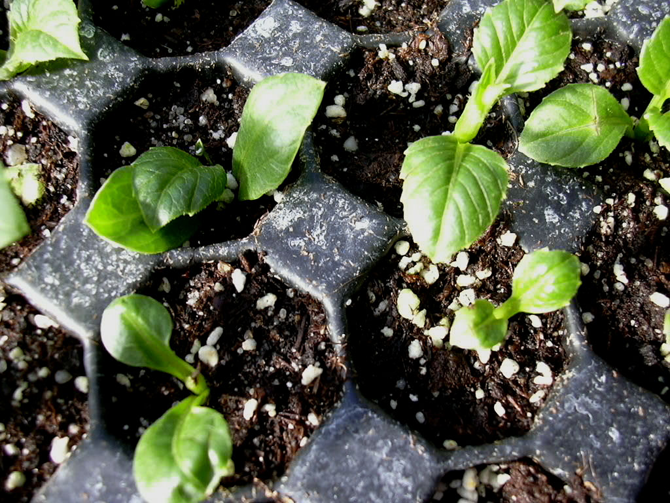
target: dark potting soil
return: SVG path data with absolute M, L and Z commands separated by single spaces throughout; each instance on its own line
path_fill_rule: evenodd
M 234 37 L 250 25 L 271 2 L 270 0 L 187 0 L 176 9 L 171 1 L 159 9 L 148 8 L 139 0 L 114 0 L 110 1 L 96 0 L 92 2 L 94 9 L 93 22 L 117 38 L 147 57 L 181 56 L 220 49 L 230 44 Z
M 0 459 L 0 500 L 9 503 L 28 502 L 59 466 L 52 458 L 52 442 L 55 438 L 68 439 L 66 451 L 71 453 L 88 431 L 87 387 L 88 383 L 83 367 L 81 343 L 55 326 L 50 326 L 50 321 L 29 305 L 24 298 L 0 286 L 0 445 L 2 452 Z M 21 487 L 11 488 L 10 475 L 14 472 L 22 473 L 26 481 Z
M 211 390 L 209 405 L 223 413 L 231 429 L 234 443 L 233 456 L 237 474 L 223 481 L 225 486 L 247 484 L 257 479 L 267 482 L 282 474 L 298 450 L 341 398 L 345 370 L 338 355 L 340 351 L 329 339 L 325 313 L 321 305 L 308 296 L 288 287 L 271 273 L 269 267 L 253 253 L 248 253 L 235 263 L 218 262 L 195 266 L 190 269 L 159 272 L 143 292 L 166 304 L 174 319 L 174 330 L 171 345 L 179 357 L 190 359 L 204 375 Z M 138 426 L 148 427 L 174 403 L 187 395 L 173 379 L 154 372 L 123 367 L 121 381 L 129 386 L 130 393 L 125 389 L 116 389 L 119 400 L 130 400 L 140 424 L 130 422 L 120 426 L 134 443 L 139 436 Z M 214 345 L 218 354 L 218 363 L 211 367 L 199 360 L 198 351 L 215 329 L 222 334 Z M 304 371 L 311 365 L 321 368 L 322 374 L 306 385 L 302 384 Z M 232 280 L 234 270 L 244 273 L 246 281 L 242 291 L 238 292 Z M 270 294 L 277 297 L 269 308 L 258 306 L 256 302 Z M 158 393 L 158 402 L 143 392 Z M 257 400 L 257 407 L 249 409 L 251 399 Z M 245 418 L 245 409 L 251 412 Z
M 77 140 L 69 136 L 54 124 L 32 109 L 27 101 L 22 102 L 12 97 L 7 97 L 0 100 L 0 150 L 2 162 L 7 166 L 8 152 L 15 145 L 25 146 L 26 160 L 19 164 L 36 163 L 42 167 L 40 176 L 45 188 L 44 195 L 32 206 L 23 206 L 31 230 L 30 234 L 14 244 L 0 250 L 0 274 L 14 268 L 40 244 L 43 240 L 49 236 L 63 217 L 73 206 L 76 200 L 76 191 L 78 178 L 79 158 L 76 149 Z
M 451 472 L 441 481 L 431 501 L 439 501 L 443 503 L 458 503 L 464 501 L 465 495 L 478 495 L 479 501 L 507 503 L 590 503 L 598 501 L 597 489 L 582 482 L 577 476 L 569 485 L 545 471 L 537 463 L 524 459 L 510 463 L 478 466 L 465 472 Z
M 448 0 L 374 0 L 375 7 L 369 12 L 364 8 L 364 3 L 373 3 L 359 0 L 296 0 L 301 4 L 308 8 L 321 17 L 350 32 L 360 34 L 398 32 L 416 30 L 425 30 L 436 25 L 439 14 L 448 5 Z
M 207 77 L 199 76 L 192 70 L 184 70 L 177 73 L 165 75 L 153 75 L 137 89 L 125 103 L 98 126 L 95 133 L 97 147 L 94 153 L 94 168 L 100 177 L 105 177 L 118 167 L 131 164 L 143 153 L 156 146 L 173 146 L 194 155 L 196 142 L 201 139 L 212 164 L 219 164 L 228 172 L 232 172 L 232 149 L 231 136 L 238 131 L 243 107 L 250 91 L 236 83 L 229 72 L 216 73 Z M 200 246 L 248 236 L 252 233 L 258 220 L 273 208 L 276 203 L 272 197 L 264 196 L 256 201 L 235 201 L 228 205 L 212 205 L 197 216 L 202 223 L 189 242 L 191 246 Z M 136 154 L 129 157 L 121 157 L 121 147 L 127 142 L 136 149 Z M 295 168 L 280 190 L 297 178 L 298 172 Z M 206 158 L 200 157 L 201 163 L 210 164 Z
M 448 41 L 438 32 L 431 36 L 420 34 L 407 46 L 387 48 L 388 52 L 362 50 L 353 54 L 348 71 L 328 84 L 322 106 L 314 122 L 315 141 L 323 171 L 335 178 L 353 193 L 380 207 L 393 216 L 402 217 L 400 198 L 402 183 L 399 176 L 406 149 L 410 143 L 425 137 L 453 130 L 457 114 L 463 110 L 468 89 L 474 77 L 466 65 L 449 53 Z M 475 142 L 487 145 L 504 155 L 510 153 L 516 139 L 505 119 L 496 108 L 493 117 L 482 130 Z M 329 118 L 325 115 L 327 107 L 332 106 L 336 100 L 345 99 L 346 118 Z M 415 94 L 403 89 L 403 96 L 391 92 L 388 86 L 397 81 L 406 89 L 419 89 Z M 352 152 L 350 145 L 354 137 L 358 148 Z
M 371 274 L 347 311 L 350 332 L 349 343 L 354 371 L 363 394 L 377 403 L 390 414 L 419 432 L 437 445 L 453 448 L 457 445 L 480 444 L 522 434 L 530 429 L 535 414 L 541 406 L 553 380 L 564 369 L 566 356 L 562 346 L 563 314 L 559 312 L 538 316 L 518 315 L 511 319 L 508 337 L 499 351 L 492 351 L 488 363 L 482 363 L 474 351 L 448 347 L 448 336 L 444 339 L 445 347 L 437 347 L 425 331 L 439 326 L 443 317 L 453 321 L 454 301 L 462 300 L 466 290 L 474 297 L 488 299 L 499 305 L 510 296 L 513 269 L 524 254 L 518 245 L 510 247 L 499 244 L 500 237 L 508 231 L 504 216 L 484 236 L 467 250 L 468 264 L 463 270 L 454 265 L 438 265 L 439 278 L 431 285 L 422 276 L 430 263 L 425 257 L 411 256 L 419 250 L 414 244 L 405 256 L 413 259 L 402 271 L 400 261 L 404 259 L 394 249 Z M 421 327 L 399 315 L 397 305 L 399 291 L 410 288 L 422 300 L 419 309 L 427 309 L 425 326 Z M 508 378 L 500 372 L 501 364 L 507 358 L 519 365 L 519 370 Z M 475 283 L 470 286 L 457 286 L 458 276 L 466 276 Z M 417 262 L 427 267 L 419 274 L 412 270 Z M 417 357 L 416 344 L 421 348 Z

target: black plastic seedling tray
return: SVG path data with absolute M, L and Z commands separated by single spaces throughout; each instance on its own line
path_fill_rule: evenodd
M 274 272 L 289 284 L 310 294 L 325 305 L 332 339 L 338 343 L 347 340 L 347 324 L 344 307 L 371 268 L 406 231 L 403 221 L 389 217 L 321 174 L 310 133 L 306 138 L 299 159 L 300 177 L 251 237 L 200 248 L 182 249 L 155 256 L 142 256 L 112 247 L 81 223 L 99 181 L 92 164 L 96 125 L 149 76 L 187 68 L 207 74 L 229 67 L 241 84 L 250 86 L 267 76 L 287 72 L 303 72 L 327 81 L 345 66 L 348 55 L 358 46 L 372 47 L 381 42 L 392 45 L 411 40 L 408 34 L 354 36 L 319 18 L 290 0 L 275 0 L 259 18 L 224 50 L 179 58 L 148 59 L 127 48 L 91 23 L 90 4 L 80 1 L 82 45 L 92 61 L 69 66 L 54 63 L 38 73 L 12 80 L 4 90 L 29 99 L 41 112 L 80 139 L 81 167 L 77 204 L 43 245 L 6 279 L 34 304 L 83 341 L 90 384 L 91 433 L 37 497 L 36 502 L 141 502 L 131 474 L 132 450 L 109 432 L 124 413 L 104 393 L 114 376 L 99 341 L 99 324 L 102 311 L 116 297 L 133 292 L 149 278 L 157 267 L 181 268 L 205 260 L 233 260 L 246 249 L 263 252 Z M 359 395 L 354 379 L 347 380 L 343 400 L 296 457 L 285 476 L 275 482 L 274 489 L 298 502 L 425 501 L 430 497 L 438 480 L 447 472 L 486 463 L 498 463 L 531 457 L 549 472 L 567 481 L 576 472 L 599 489 L 605 502 L 634 503 L 653 464 L 670 437 L 670 408 L 658 397 L 630 383 L 590 351 L 577 306 L 566 308 L 568 367 L 558 380 L 529 433 L 492 444 L 447 451 L 433 446 Z M 509 161 L 514 171 L 537 183 L 511 187 L 508 200 L 514 227 L 527 251 L 546 246 L 573 250 L 592 222 L 594 205 L 601 195 L 574 175 L 538 165 L 518 153 Z M 587 38 L 597 25 L 638 50 L 660 20 L 670 13 L 670 2 L 621 0 L 604 19 L 575 21 L 576 35 Z M 439 26 L 456 50 L 465 46 L 466 33 L 492 0 L 451 1 Z M 252 486 L 235 491 L 231 498 L 262 497 Z M 520 120 L 513 100 L 505 108 L 513 123 Z

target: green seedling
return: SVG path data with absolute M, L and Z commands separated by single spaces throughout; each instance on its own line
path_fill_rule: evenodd
M 143 154 L 132 165 L 116 169 L 95 196 L 85 218 L 85 223 L 101 237 L 111 242 L 140 253 L 160 253 L 179 246 L 197 230 L 197 214 L 212 203 L 218 201 L 231 202 L 232 193 L 227 189 L 227 174 L 221 165 L 205 166 L 195 157 L 174 147 L 156 147 Z M 233 151 L 233 173 L 239 181 L 239 200 L 255 199 L 278 188 L 288 175 L 306 130 L 316 113 L 322 99 L 325 83 L 312 77 L 301 74 L 285 74 L 265 79 L 253 88 L 243 111 L 240 128 Z M 211 163 L 201 141 L 196 144 L 196 152 Z
M 516 267 L 513 278 L 512 289 L 512 296 L 500 306 L 496 307 L 488 300 L 478 300 L 471 306 L 462 308 L 457 311 L 450 332 L 450 345 L 480 351 L 486 351 L 503 342 L 506 338 L 509 318 L 520 312 L 535 314 L 547 313 L 567 306 L 576 293 L 581 283 L 580 275 L 581 269 L 579 261 L 575 256 L 563 251 L 554 251 L 540 250 L 525 256 Z
M 577 11 L 582 10 L 590 3 L 595 0 L 553 0 L 555 12 L 560 12 L 561 10 L 572 11 Z
M 4 62 L 0 68 L 0 80 L 7 80 L 38 63 L 64 58 L 88 60 L 81 48 L 78 33 L 78 27 L 80 20 L 73 0 L 13 0 L 8 13 L 10 36 L 9 50 L 4 56 Z
M 115 300 L 104 311 L 101 323 L 101 338 L 106 349 L 114 358 L 130 366 L 150 368 L 168 373 L 180 379 L 193 394 L 169 410 L 144 432 L 136 448 L 133 461 L 133 472 L 140 495 L 149 503 L 195 503 L 203 500 L 215 490 L 221 478 L 234 474 L 231 436 L 225 419 L 218 411 L 202 406 L 210 393 L 203 376 L 168 347 L 173 325 L 169 312 L 163 305 L 154 299 L 140 295 L 128 295 Z
M 181 6 L 186 0 L 142 0 L 143 3 L 148 7 L 156 9 L 165 5 L 172 3 L 175 8 Z
M 404 206 L 404 215 L 413 237 L 424 253 L 435 262 L 447 262 L 454 253 L 475 242 L 494 221 L 505 196 L 509 177 L 507 164 L 500 155 L 482 146 L 471 144 L 492 108 L 500 99 L 512 93 L 534 91 L 541 88 L 561 71 L 569 53 L 572 36 L 569 22 L 564 13 L 556 13 L 552 4 L 545 0 L 507 0 L 485 13 L 474 35 L 473 53 L 482 75 L 456 124 L 452 135 L 425 138 L 414 143 L 407 149 L 400 176 L 404 181 L 401 199 Z
M 0 162 L 0 215 L 3 215 L 0 219 L 0 249 L 10 245 L 30 233 L 30 228 L 28 224 L 27 219 L 21 205 L 12 191 L 9 180 L 6 173 L 6 169 Z
M 663 106 L 670 97 L 670 17 L 666 17 L 643 46 L 637 71 L 642 83 L 653 96 L 637 126 L 621 105 L 606 89 L 593 84 L 572 84 L 551 93 L 531 114 L 520 138 L 519 150 L 537 161 L 567 167 L 584 167 L 604 160 L 612 153 L 624 135 L 641 140 L 648 140 L 652 134 L 664 148 L 670 148 L 670 114 Z
M 9 180 L 12 190 L 20 199 L 25 206 L 31 206 L 38 202 L 44 194 L 45 189 L 44 184 L 41 178 L 42 168 L 40 164 L 32 163 L 28 163 L 6 168 L 5 173 Z
M 233 151 L 233 173 L 240 183 L 239 200 L 253 200 L 278 188 L 288 175 L 307 128 L 311 123 L 318 110 L 324 94 L 325 82 L 303 74 L 290 73 L 267 78 L 255 85 L 248 98 L 243 111 L 240 128 Z

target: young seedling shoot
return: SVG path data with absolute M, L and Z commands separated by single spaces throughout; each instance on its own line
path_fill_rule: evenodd
M 144 153 L 132 164 L 115 170 L 96 194 L 84 220 L 87 225 L 102 238 L 130 250 L 145 254 L 160 253 L 179 246 L 197 230 L 197 214 L 212 203 L 218 201 L 232 202 L 230 191 L 226 191 L 227 177 L 225 169 L 219 165 L 205 166 L 195 157 L 174 147 L 155 147 Z M 278 188 L 288 175 L 307 128 L 315 116 L 323 96 L 325 83 L 308 75 L 290 73 L 266 78 L 253 88 L 244 107 L 240 128 L 233 151 L 233 173 L 239 182 L 238 199 L 243 200 L 255 199 Z M 203 146 L 199 142 L 198 149 L 211 164 Z
M 148 7 L 156 9 L 165 5 L 173 4 L 173 7 L 176 8 L 182 5 L 186 0 L 142 0 L 143 4 Z
M 79 20 L 74 0 L 12 0 L 8 14 L 10 37 L 9 50 L 1 54 L 0 80 L 7 80 L 39 63 L 64 58 L 88 60 L 80 45 L 78 31 Z
M 507 335 L 508 319 L 520 312 L 535 314 L 547 313 L 567 306 L 575 295 L 581 283 L 580 275 L 581 269 L 579 260 L 572 254 L 562 251 L 539 250 L 525 256 L 518 264 L 513 275 L 512 296 L 500 306 L 496 307 L 488 300 L 479 299 L 471 306 L 462 308 L 457 311 L 451 327 L 449 341 L 451 345 L 480 352 L 490 350 L 504 341 Z
M 590 3 L 594 0 L 553 0 L 555 12 L 560 12 L 561 10 L 572 11 L 577 11 L 582 10 Z
M 30 228 L 25 214 L 10 185 L 10 181 L 7 175 L 7 170 L 0 162 L 0 215 L 3 215 L 0 219 L 0 249 L 10 245 L 30 233 Z
M 209 396 L 209 389 L 202 375 L 194 368 L 175 354 L 169 346 L 173 325 L 169 312 L 161 303 L 149 297 L 135 294 L 117 298 L 104 311 L 101 322 L 101 338 L 106 349 L 114 358 L 127 365 L 148 368 L 168 373 L 180 379 L 193 394 L 170 409 L 144 432 L 136 448 L 133 461 L 133 473 L 140 494 L 149 503 L 195 503 L 203 500 L 215 490 L 223 476 L 233 475 L 232 442 L 227 422 L 219 412 L 203 406 Z
M 652 134 L 663 147 L 670 148 L 670 114 L 663 106 L 670 97 L 670 17 L 666 17 L 643 46 L 637 71 L 641 82 L 653 96 L 637 126 L 621 105 L 605 88 L 592 84 L 574 84 L 568 85 L 550 94 L 530 115 L 520 138 L 519 151 L 540 162 L 574 168 L 582 167 L 597 163 L 607 158 L 617 146 L 624 135 L 641 140 L 648 140 Z
M 569 21 L 564 13 L 555 13 L 553 4 L 545 0 L 506 0 L 491 10 L 487 10 L 474 34 L 472 50 L 482 75 L 455 126 L 453 134 L 424 138 L 414 143 L 407 149 L 400 176 L 404 180 L 401 200 L 404 206 L 404 216 L 413 237 L 424 253 L 435 262 L 446 262 L 455 253 L 476 241 L 494 221 L 505 196 L 508 182 L 508 165 L 501 156 L 485 147 L 471 144 L 492 108 L 503 97 L 513 93 L 534 91 L 541 88 L 563 69 L 563 63 L 569 54 L 572 36 Z

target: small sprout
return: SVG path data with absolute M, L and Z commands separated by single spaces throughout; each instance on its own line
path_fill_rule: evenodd
M 503 342 L 507 334 L 508 318 L 520 312 L 539 314 L 552 311 L 567 306 L 581 284 L 580 275 L 580 263 L 576 257 L 566 252 L 540 250 L 525 256 L 517 266 L 513 279 L 513 294 L 507 301 L 497 308 L 488 300 L 477 300 L 472 306 L 463 308 L 457 311 L 450 331 L 450 342 L 453 346 L 480 351 L 493 349 L 496 345 Z
M 552 4 L 544 0 L 506 0 L 485 13 L 474 33 L 472 52 L 482 75 L 456 124 L 452 135 L 428 137 L 415 142 L 407 149 L 399 177 L 404 181 L 401 201 L 404 207 L 404 215 L 414 239 L 433 262 L 448 262 L 453 254 L 473 243 L 482 235 L 495 219 L 506 193 L 509 178 L 507 163 L 500 155 L 487 148 L 469 143 L 475 138 L 493 106 L 503 97 L 513 93 L 534 91 L 541 88 L 562 70 L 564 61 L 569 54 L 572 35 L 569 22 L 564 13 L 556 13 Z M 401 87 L 394 82 L 392 92 L 399 92 Z
M 85 218 L 85 223 L 100 236 L 125 248 L 142 253 L 159 253 L 181 245 L 197 228 L 191 217 L 219 199 L 226 189 L 227 174 L 220 165 L 205 166 L 196 158 L 174 147 L 155 147 L 138 157 L 133 164 L 117 169 L 107 180 L 95 196 Z
M 201 405 L 207 400 L 209 389 L 203 377 L 190 365 L 175 355 L 168 345 L 173 325 L 169 312 L 163 305 L 154 299 L 140 295 L 129 295 L 115 300 L 104 310 L 101 322 L 101 339 L 106 349 L 116 359 L 127 365 L 145 367 L 166 372 L 180 379 L 194 394 L 170 409 L 144 432 L 136 448 L 133 461 L 133 472 L 140 494 L 148 503 L 191 503 L 203 500 L 215 490 L 222 477 L 234 474 L 232 458 L 232 440 L 226 421 L 220 413 Z
M 520 137 L 519 150 L 537 161 L 568 167 L 582 167 L 602 161 L 614 151 L 624 134 L 642 141 L 648 141 L 653 134 L 660 145 L 670 149 L 670 114 L 663 107 L 670 95 L 670 75 L 667 71 L 670 66 L 670 16 L 668 16 L 660 24 L 643 46 L 637 71 L 642 83 L 653 96 L 641 119 L 636 126 L 626 111 L 628 100 L 624 100 L 622 105 L 605 88 L 592 84 L 572 84 L 558 90 L 546 97 L 543 101 L 531 114 Z M 632 157 L 628 154 L 625 161 L 631 165 Z
M 8 179 L 6 173 L 6 169 L 0 164 L 0 214 L 4 216 L 0 220 L 0 248 L 3 248 L 17 241 L 22 238 L 30 232 L 30 228 L 24 212 L 19 202 L 13 193 Z
M 61 58 L 89 60 L 80 47 L 78 32 L 78 27 L 80 20 L 77 14 L 77 8 L 73 0 L 12 0 L 8 15 L 10 38 L 10 46 L 0 70 L 0 80 L 7 80 L 18 74 L 27 70 L 35 64 Z

